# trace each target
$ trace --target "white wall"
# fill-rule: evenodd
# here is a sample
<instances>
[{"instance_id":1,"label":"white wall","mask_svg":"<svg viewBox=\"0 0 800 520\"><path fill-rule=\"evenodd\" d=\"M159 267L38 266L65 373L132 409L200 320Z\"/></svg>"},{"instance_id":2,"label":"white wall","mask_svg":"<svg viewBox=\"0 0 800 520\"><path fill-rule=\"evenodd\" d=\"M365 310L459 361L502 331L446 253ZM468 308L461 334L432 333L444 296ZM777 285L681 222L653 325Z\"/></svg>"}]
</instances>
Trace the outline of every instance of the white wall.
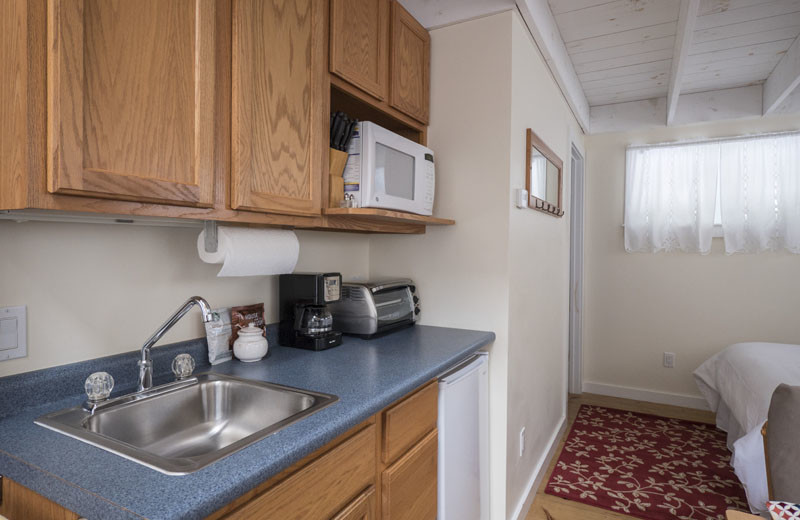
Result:
<instances>
[{"instance_id":1,"label":"white wall","mask_svg":"<svg viewBox=\"0 0 800 520\"><path fill-rule=\"evenodd\" d=\"M492 330L498 335L490 355L490 437L492 519L512 518L519 510L552 439L565 415L568 308L569 220L512 207L513 189L525 186L526 128L533 128L566 162L570 132L581 135L577 124L516 11L506 12L432 31L432 88L429 144L437 153L437 187L436 214L456 219L454 228L429 228L425 236L371 238L371 276L406 274L415 280L423 293L423 323ZM527 432L527 448L519 458L518 430L524 426Z\"/></svg>"},{"instance_id":2,"label":"white wall","mask_svg":"<svg viewBox=\"0 0 800 520\"><path fill-rule=\"evenodd\" d=\"M622 220L624 195L625 149L627 145L738 135L800 128L800 116L783 116L757 120L737 121L586 136L586 193L587 207L585 255L584 382L627 387L683 396L699 396L692 375L693 370L706 359L732 343L746 341L767 341L800 343L800 327L797 316L800 303L800 256L781 253L726 256L722 239L714 239L711 255L704 256L684 253L660 254L629 254L624 251ZM675 369L662 368L663 351L677 353Z\"/></svg>"},{"instance_id":3,"label":"white wall","mask_svg":"<svg viewBox=\"0 0 800 520\"><path fill-rule=\"evenodd\" d=\"M511 160L509 201L513 200L513 189L525 187L526 153L526 129L531 128L564 162L564 182L563 205L566 211L562 219L531 210L521 210L506 202L510 222L508 259L510 281L508 379L507 484L508 514L519 510L541 468L543 460L566 414L569 290L569 217L571 136L576 136L578 147L583 146L580 128L519 16L511 18L512 54L512 104L510 154ZM523 455L519 455L519 433L524 426L526 433L526 446Z\"/></svg>"},{"instance_id":4,"label":"white wall","mask_svg":"<svg viewBox=\"0 0 800 520\"><path fill-rule=\"evenodd\" d=\"M455 227L429 227L425 235L396 237L372 236L370 269L372 277L405 275L416 281L423 303L420 323L495 331L497 337L490 351L490 438L492 518L505 518L505 468L508 301L508 217L510 88L508 84L511 64L510 17L505 14L449 26L431 32L431 123L428 134L428 145L436 151L437 187L435 214L456 219Z\"/></svg>"},{"instance_id":5,"label":"white wall","mask_svg":"<svg viewBox=\"0 0 800 520\"><path fill-rule=\"evenodd\" d=\"M277 321L277 277L216 278L220 266L205 264L199 260L196 249L197 229L111 225L0 221L0 306L28 305L28 357L0 362L0 376L8 375L138 349L147 338L184 300L193 295L204 296L213 307L265 302L268 323ZM367 276L369 261L369 238L364 235L299 231L300 247L299 271L338 270L348 277ZM195 310L163 338L162 344L203 337L205 332Z\"/></svg>"}]
</instances>

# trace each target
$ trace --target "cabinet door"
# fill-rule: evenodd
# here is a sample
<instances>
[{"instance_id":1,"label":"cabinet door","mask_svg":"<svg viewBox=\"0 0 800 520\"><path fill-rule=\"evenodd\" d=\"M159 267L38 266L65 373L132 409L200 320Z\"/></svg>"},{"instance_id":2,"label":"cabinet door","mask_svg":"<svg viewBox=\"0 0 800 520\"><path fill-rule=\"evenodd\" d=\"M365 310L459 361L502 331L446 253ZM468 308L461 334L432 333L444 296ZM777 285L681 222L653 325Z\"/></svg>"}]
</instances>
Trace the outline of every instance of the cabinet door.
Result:
<instances>
[{"instance_id":1,"label":"cabinet door","mask_svg":"<svg viewBox=\"0 0 800 520\"><path fill-rule=\"evenodd\" d=\"M320 0L234 0L233 13L231 202L232 208L293 214L320 214L322 179L326 175L329 134L325 28L327 2Z\"/></svg>"},{"instance_id":2,"label":"cabinet door","mask_svg":"<svg viewBox=\"0 0 800 520\"><path fill-rule=\"evenodd\" d=\"M382 477L382 520L435 520L437 513L437 472L438 438L437 430L433 430L394 464L384 471Z\"/></svg>"},{"instance_id":3,"label":"cabinet door","mask_svg":"<svg viewBox=\"0 0 800 520\"><path fill-rule=\"evenodd\" d=\"M63 0L48 2L48 188L51 192L95 196L115 199L209 206L213 203L214 85L215 5L213 0Z\"/></svg>"},{"instance_id":4,"label":"cabinet door","mask_svg":"<svg viewBox=\"0 0 800 520\"><path fill-rule=\"evenodd\" d=\"M0 502L0 514L11 520L26 519L49 520L78 520L78 515L70 511L27 488L5 477L1 481L2 489L2 502Z\"/></svg>"},{"instance_id":5,"label":"cabinet door","mask_svg":"<svg viewBox=\"0 0 800 520\"><path fill-rule=\"evenodd\" d=\"M392 4L391 44L390 65L390 105L425 124L428 124L429 110L430 35L402 6L398 1L394 0Z\"/></svg>"},{"instance_id":6,"label":"cabinet door","mask_svg":"<svg viewBox=\"0 0 800 520\"><path fill-rule=\"evenodd\" d=\"M331 0L330 43L330 71L380 100L386 99L389 28L389 0Z\"/></svg>"},{"instance_id":7,"label":"cabinet door","mask_svg":"<svg viewBox=\"0 0 800 520\"><path fill-rule=\"evenodd\" d=\"M28 168L27 151L29 146L27 120L29 94L28 69L29 52L28 37L28 0L5 0L0 3L0 122L0 201L0 209L12 209L24 207L26 200L26 192Z\"/></svg>"},{"instance_id":8,"label":"cabinet door","mask_svg":"<svg viewBox=\"0 0 800 520\"><path fill-rule=\"evenodd\" d=\"M374 520L377 518L376 513L376 500L374 488L371 487L355 499L347 506L335 516L331 520Z\"/></svg>"}]
</instances>

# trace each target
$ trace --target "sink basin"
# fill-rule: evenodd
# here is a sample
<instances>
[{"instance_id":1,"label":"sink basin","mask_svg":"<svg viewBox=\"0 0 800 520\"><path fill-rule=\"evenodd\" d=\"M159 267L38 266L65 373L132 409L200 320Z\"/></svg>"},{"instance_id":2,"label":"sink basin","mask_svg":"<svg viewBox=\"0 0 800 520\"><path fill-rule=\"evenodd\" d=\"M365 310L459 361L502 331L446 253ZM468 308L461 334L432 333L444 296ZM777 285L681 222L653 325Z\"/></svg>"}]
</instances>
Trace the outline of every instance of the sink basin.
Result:
<instances>
[{"instance_id":1,"label":"sink basin","mask_svg":"<svg viewBox=\"0 0 800 520\"><path fill-rule=\"evenodd\" d=\"M38 418L35 422L40 425L112 452L166 474L181 475L196 471L261 439L335 402L336 396L267 383L208 373L101 403L92 414L79 407L54 412Z\"/></svg>"}]
</instances>

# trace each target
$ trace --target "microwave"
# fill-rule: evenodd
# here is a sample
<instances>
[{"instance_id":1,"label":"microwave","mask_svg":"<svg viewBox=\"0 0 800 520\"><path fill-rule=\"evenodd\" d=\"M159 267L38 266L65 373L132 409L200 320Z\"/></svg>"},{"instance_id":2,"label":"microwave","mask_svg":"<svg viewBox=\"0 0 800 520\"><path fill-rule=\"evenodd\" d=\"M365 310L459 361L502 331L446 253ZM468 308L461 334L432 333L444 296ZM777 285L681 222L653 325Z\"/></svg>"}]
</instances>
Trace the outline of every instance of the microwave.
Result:
<instances>
[{"instance_id":1,"label":"microwave","mask_svg":"<svg viewBox=\"0 0 800 520\"><path fill-rule=\"evenodd\" d=\"M348 148L348 158L343 175L346 198L352 198L355 207L364 207L388 209L409 212L424 215L432 215L434 198L435 182L434 156L432 150L377 125L371 122L358 122Z\"/></svg>"}]
</instances>

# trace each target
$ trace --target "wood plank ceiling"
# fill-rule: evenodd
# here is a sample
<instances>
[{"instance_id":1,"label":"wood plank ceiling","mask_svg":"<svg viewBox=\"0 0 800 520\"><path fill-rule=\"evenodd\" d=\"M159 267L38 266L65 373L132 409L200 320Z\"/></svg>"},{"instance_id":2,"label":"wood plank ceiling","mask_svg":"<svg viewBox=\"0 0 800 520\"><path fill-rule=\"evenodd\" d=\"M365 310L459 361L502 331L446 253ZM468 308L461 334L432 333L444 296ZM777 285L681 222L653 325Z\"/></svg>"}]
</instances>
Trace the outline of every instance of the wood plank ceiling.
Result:
<instances>
[{"instance_id":1,"label":"wood plank ceiling","mask_svg":"<svg viewBox=\"0 0 800 520\"><path fill-rule=\"evenodd\" d=\"M681 27L694 27L687 39L688 50L678 81L677 90L682 94L761 84L767 79L800 33L800 0L698 0L696 17L691 20L692 24L678 24L682 0L548 0L551 10L589 104L596 106L663 97L667 96L675 57L680 45L676 46L676 35Z\"/></svg>"}]
</instances>

